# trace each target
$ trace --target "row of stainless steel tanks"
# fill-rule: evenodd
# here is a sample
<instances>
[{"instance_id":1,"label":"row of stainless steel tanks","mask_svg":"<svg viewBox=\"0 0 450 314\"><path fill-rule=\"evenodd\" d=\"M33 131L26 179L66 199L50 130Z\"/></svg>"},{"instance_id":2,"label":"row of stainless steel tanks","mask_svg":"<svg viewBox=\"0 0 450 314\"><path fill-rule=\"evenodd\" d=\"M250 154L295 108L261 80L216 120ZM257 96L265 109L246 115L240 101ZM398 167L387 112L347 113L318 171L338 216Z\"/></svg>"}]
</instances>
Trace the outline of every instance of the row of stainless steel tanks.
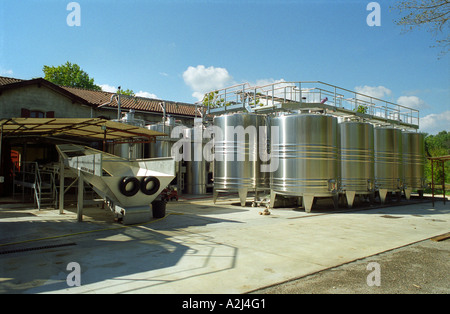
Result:
<instances>
[{"instance_id":1,"label":"row of stainless steel tanks","mask_svg":"<svg viewBox=\"0 0 450 314\"><path fill-rule=\"evenodd\" d=\"M200 139L204 126L200 123L195 123L193 127L188 127L176 122L174 118L167 118L166 121L146 126L148 129L164 133L169 136L163 137L158 137L155 143L149 144L149 156L153 158L173 156L172 151L174 144L182 138L185 138L189 143L187 147L186 145L179 149L183 156L181 160L177 163L176 168L177 175L175 185L177 186L179 195L183 193L197 195L206 194L212 175L212 165L203 158L202 153L205 142ZM171 137L173 130L178 127L180 131L176 132L173 137ZM200 136L194 136L196 131L199 131Z\"/></svg>"},{"instance_id":2,"label":"row of stainless steel tanks","mask_svg":"<svg viewBox=\"0 0 450 314\"><path fill-rule=\"evenodd\" d=\"M424 174L425 157L424 142L424 133L406 132L394 127L375 127L369 123L354 121L345 121L338 123L338 118L324 114L289 114L273 117L247 113L237 113L214 117L213 124L223 130L224 136L214 144L216 154L214 164L214 201L220 191L238 191L243 206L248 191L270 190L272 207L277 195L298 197L307 212L311 209L315 197L331 197L337 207L338 197L345 194L348 206L352 207L355 195L366 195L372 198L377 191L383 204L387 194L404 192L408 200L412 190L422 191L425 185ZM244 137L237 135L237 126L245 130L250 126L255 126L256 134L249 132ZM269 152L269 160L261 154L266 148ZM261 172L261 165L270 168L269 172ZM261 127L270 126L265 133ZM251 140L251 135L256 136L257 140ZM221 155L221 160L217 160L217 154ZM245 157L238 159L239 153Z\"/></svg>"},{"instance_id":3,"label":"row of stainless steel tanks","mask_svg":"<svg viewBox=\"0 0 450 314\"><path fill-rule=\"evenodd\" d=\"M183 157L176 164L176 178L171 182L170 186L177 189L178 195L185 194L201 195L206 194L212 185L212 163L208 162L203 158L202 153L205 142L201 139L204 126L201 122L194 120L194 127L189 127L184 125L172 117L167 116L163 121L145 126L147 129L167 134L167 136L157 136L155 143L132 143L120 144L109 147L109 152L118 156L133 160L147 158L173 157L172 148L182 137L187 141L187 145L183 145L177 150ZM128 124L144 127L141 121L135 120L133 113L127 113L121 121ZM197 131L201 135L195 135Z\"/></svg>"}]
</instances>

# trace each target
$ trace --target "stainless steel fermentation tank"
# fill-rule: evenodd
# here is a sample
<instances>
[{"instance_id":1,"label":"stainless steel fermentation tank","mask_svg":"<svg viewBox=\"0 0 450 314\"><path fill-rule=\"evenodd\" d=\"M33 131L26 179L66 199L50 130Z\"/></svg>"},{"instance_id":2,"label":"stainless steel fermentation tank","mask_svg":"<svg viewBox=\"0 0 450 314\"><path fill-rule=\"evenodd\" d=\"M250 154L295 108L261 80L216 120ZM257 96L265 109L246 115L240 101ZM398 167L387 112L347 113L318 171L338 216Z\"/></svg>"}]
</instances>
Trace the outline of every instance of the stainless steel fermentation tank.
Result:
<instances>
[{"instance_id":1,"label":"stainless steel fermentation tank","mask_svg":"<svg viewBox=\"0 0 450 314\"><path fill-rule=\"evenodd\" d=\"M247 113L236 113L234 114L223 115L214 117L213 125L216 129L220 130L221 136L215 135L214 140L214 190L213 197L215 203L219 192L234 191L238 191L240 200L241 206L245 206L248 191L254 191L256 196L258 191L269 189L269 174L261 171L262 162L259 155L260 139L267 145L267 137L266 133L260 133L260 127L266 127L266 116Z\"/></svg>"},{"instance_id":2,"label":"stainless steel fermentation tank","mask_svg":"<svg viewBox=\"0 0 450 314\"><path fill-rule=\"evenodd\" d=\"M119 144L113 145L108 147L108 152L114 155L132 160L144 158L144 145L141 140L135 143L131 142L129 143ZM129 110L131 111L125 113L121 119L116 121L123 123L140 127L144 127L144 121L140 119L136 119L134 110Z\"/></svg>"},{"instance_id":3,"label":"stainless steel fermentation tank","mask_svg":"<svg viewBox=\"0 0 450 314\"><path fill-rule=\"evenodd\" d=\"M381 202L384 203L388 192L394 192L398 194L403 190L403 169L402 154L403 148L402 139L402 130L390 127L376 127L374 130L374 145L375 167L375 186L379 193Z\"/></svg>"},{"instance_id":4,"label":"stainless steel fermentation tank","mask_svg":"<svg viewBox=\"0 0 450 314\"><path fill-rule=\"evenodd\" d=\"M277 170L271 173L270 179L271 197L270 206L273 206L277 194L300 197L306 212L310 212L315 197L332 197L336 207L338 198L338 188L337 184L339 172L338 156L339 142L337 118L322 114L296 114L276 117L271 120L271 126L279 128L279 135L277 143L272 143L271 158L278 158L279 165Z\"/></svg>"},{"instance_id":5,"label":"stainless steel fermentation tank","mask_svg":"<svg viewBox=\"0 0 450 314\"><path fill-rule=\"evenodd\" d=\"M156 138L156 142L149 145L149 154L151 158L164 157L168 157L172 156L171 150L173 145L180 138L172 139L171 137L171 133L174 128L178 126L182 126L182 124L176 123L174 118L168 117L164 122L148 125L146 127L147 129L164 133L169 135L167 136L161 136Z\"/></svg>"},{"instance_id":6,"label":"stainless steel fermentation tank","mask_svg":"<svg viewBox=\"0 0 450 314\"><path fill-rule=\"evenodd\" d=\"M208 169L209 161L206 160L203 155L204 141L202 137L203 131L203 124L199 123L192 128L185 129L185 138L189 140L189 143L186 151L183 151L183 158L185 161L186 172L185 183L185 189L187 194L199 195L206 194L206 190L208 181Z\"/></svg>"},{"instance_id":7,"label":"stainless steel fermentation tank","mask_svg":"<svg viewBox=\"0 0 450 314\"><path fill-rule=\"evenodd\" d=\"M416 189L421 195L425 186L425 177L424 170L426 157L425 154L425 134L412 132L402 132L403 158L403 178L404 190L406 198L410 199L411 192Z\"/></svg>"},{"instance_id":8,"label":"stainless steel fermentation tank","mask_svg":"<svg viewBox=\"0 0 450 314\"><path fill-rule=\"evenodd\" d=\"M187 143L177 153L183 154L183 159L177 162L177 186L179 194L184 193L196 195L206 194L208 181L209 163L202 154L204 145L203 134L204 128L202 122L194 121L194 128L189 128L177 122L172 118L168 117L165 122L154 124L146 127L149 129L168 134L168 137L157 137L156 142L151 144L149 148L149 153L151 157L168 157L172 156L172 148L176 142L180 141L182 136ZM171 137L172 131L177 127L181 127L182 130L177 131L173 138Z\"/></svg>"},{"instance_id":9,"label":"stainless steel fermentation tank","mask_svg":"<svg viewBox=\"0 0 450 314\"><path fill-rule=\"evenodd\" d=\"M370 123L366 123L355 121L347 121L339 124L340 136L340 191L346 194L348 206L352 208L355 195L368 195L373 196L374 192L375 167L374 158L374 127Z\"/></svg>"}]
</instances>

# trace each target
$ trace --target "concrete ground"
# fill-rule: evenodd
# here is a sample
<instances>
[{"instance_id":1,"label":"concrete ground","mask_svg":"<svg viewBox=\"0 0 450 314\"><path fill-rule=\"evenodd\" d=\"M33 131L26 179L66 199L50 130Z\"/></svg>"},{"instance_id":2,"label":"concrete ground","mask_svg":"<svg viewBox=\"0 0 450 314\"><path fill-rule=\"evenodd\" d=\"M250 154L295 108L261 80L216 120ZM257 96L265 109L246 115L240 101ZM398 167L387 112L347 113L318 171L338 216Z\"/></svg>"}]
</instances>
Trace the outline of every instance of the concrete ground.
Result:
<instances>
[{"instance_id":1,"label":"concrete ground","mask_svg":"<svg viewBox=\"0 0 450 314\"><path fill-rule=\"evenodd\" d=\"M433 209L430 201L403 201L395 206L333 210L326 202L318 201L311 214L306 213L300 208L279 208L270 210L271 215L260 215L262 208L237 206L238 198L234 194L219 198L216 206L212 202L212 197L183 199L167 204L167 217L136 226L125 226L115 223L111 212L95 205L85 208L83 223L76 222L75 208L67 208L64 215L53 209L38 211L22 204L0 204L0 293L95 293L204 294L259 293L446 293L450 292L449 257L449 239L437 242L428 239L450 232L450 202L437 201ZM380 286L368 286L367 280L376 268L366 269L371 261L379 264ZM76 269L67 266L73 262L80 266L80 277L75 277ZM80 286L69 286L74 278L80 278Z\"/></svg>"}]
</instances>

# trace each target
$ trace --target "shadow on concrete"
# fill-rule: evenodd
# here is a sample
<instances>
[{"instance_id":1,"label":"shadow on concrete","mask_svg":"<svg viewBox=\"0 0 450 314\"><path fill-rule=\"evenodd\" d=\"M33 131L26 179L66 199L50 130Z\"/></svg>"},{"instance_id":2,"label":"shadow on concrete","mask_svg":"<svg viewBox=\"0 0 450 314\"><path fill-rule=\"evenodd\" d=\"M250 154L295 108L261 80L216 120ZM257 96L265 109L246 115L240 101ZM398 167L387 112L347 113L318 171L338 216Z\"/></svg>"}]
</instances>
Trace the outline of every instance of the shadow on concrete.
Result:
<instances>
[{"instance_id":1,"label":"shadow on concrete","mask_svg":"<svg viewBox=\"0 0 450 314\"><path fill-rule=\"evenodd\" d=\"M6 211L2 209L0 215L0 293L24 293L69 292L73 291L89 293L140 292L150 287L163 286L170 283L234 268L237 254L237 248L213 241L209 236L191 233L182 228L186 226L195 226L236 221L194 215L169 215L160 220L153 220L148 223L134 226L125 226L115 223L87 221L80 223L73 219L60 219L41 216L39 220L35 219L26 221L27 213L18 211ZM79 263L81 271L81 287L69 287L66 280L72 269L66 270L67 265L72 262ZM21 221L12 221L13 216ZM220 262L214 260L216 256Z\"/></svg>"},{"instance_id":2,"label":"shadow on concrete","mask_svg":"<svg viewBox=\"0 0 450 314\"><path fill-rule=\"evenodd\" d=\"M29 212L23 211L16 209L1 209L0 207L0 219L9 218L28 217L34 217L37 215L33 215L35 214Z\"/></svg>"},{"instance_id":3,"label":"shadow on concrete","mask_svg":"<svg viewBox=\"0 0 450 314\"><path fill-rule=\"evenodd\" d=\"M277 208L275 209L290 210L308 215L346 213L377 214L380 212L372 210L378 209L382 210L385 209L387 213L415 214L418 210L417 208L407 206L421 204L431 209L426 212L429 214L442 214L445 209L435 210L432 209L431 201L431 197L427 197L411 196L410 200L406 200L404 196L399 199L392 197L383 204L376 198L374 202L370 202L367 200L359 200L356 198L352 208L348 207L344 197L341 196L338 207L336 209L331 198L316 198L313 205L310 213L306 213L304 208L302 206L294 205L290 207ZM435 208L440 207L443 203L442 197L438 199L435 196ZM446 201L446 206L448 203L448 211L450 211L450 201ZM250 207L252 204L247 202L246 207ZM233 203L232 205L241 206L237 203Z\"/></svg>"}]
</instances>

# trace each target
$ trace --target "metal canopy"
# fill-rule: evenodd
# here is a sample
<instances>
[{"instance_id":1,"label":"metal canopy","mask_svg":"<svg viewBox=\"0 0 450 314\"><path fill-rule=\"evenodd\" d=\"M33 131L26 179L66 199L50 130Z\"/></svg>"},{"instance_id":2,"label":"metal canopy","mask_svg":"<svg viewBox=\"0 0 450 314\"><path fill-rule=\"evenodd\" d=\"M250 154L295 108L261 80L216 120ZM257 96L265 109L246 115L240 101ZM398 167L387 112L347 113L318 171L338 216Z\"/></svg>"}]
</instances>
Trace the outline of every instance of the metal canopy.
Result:
<instances>
[{"instance_id":1,"label":"metal canopy","mask_svg":"<svg viewBox=\"0 0 450 314\"><path fill-rule=\"evenodd\" d=\"M432 157L428 157L429 160L438 161L450 161L450 155L446 155L444 156Z\"/></svg>"},{"instance_id":2,"label":"metal canopy","mask_svg":"<svg viewBox=\"0 0 450 314\"><path fill-rule=\"evenodd\" d=\"M12 118L10 119L4 119L0 120L0 130L3 136L55 136L62 135L95 139L102 140L110 140L127 139L137 137L153 138L157 136L167 136L167 134L132 125L98 118L42 118Z\"/></svg>"}]
</instances>

